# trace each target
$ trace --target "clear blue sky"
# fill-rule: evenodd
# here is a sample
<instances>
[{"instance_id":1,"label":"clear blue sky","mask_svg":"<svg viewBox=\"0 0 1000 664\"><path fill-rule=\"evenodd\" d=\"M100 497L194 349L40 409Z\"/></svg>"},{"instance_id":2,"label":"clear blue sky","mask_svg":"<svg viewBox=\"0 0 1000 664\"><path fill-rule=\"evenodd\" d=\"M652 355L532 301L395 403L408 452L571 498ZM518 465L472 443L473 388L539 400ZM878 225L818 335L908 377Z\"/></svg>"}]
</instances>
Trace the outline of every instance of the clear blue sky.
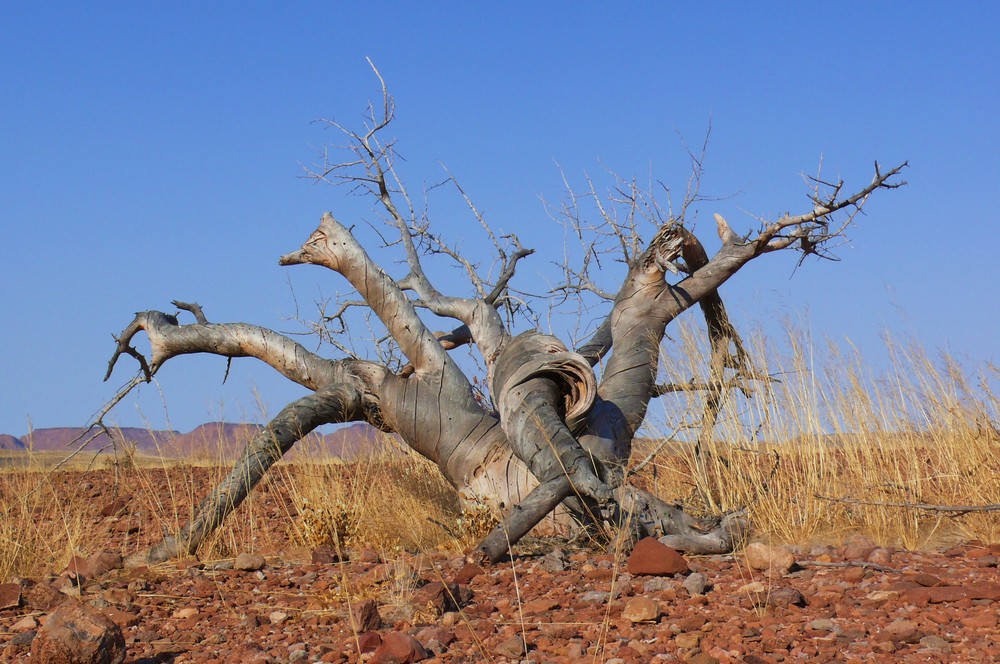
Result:
<instances>
[{"instance_id":1,"label":"clear blue sky","mask_svg":"<svg viewBox=\"0 0 1000 664\"><path fill-rule=\"evenodd\" d=\"M911 162L908 188L878 196L835 263L808 263L791 276L797 255L764 257L723 289L739 322L751 324L805 311L814 334L854 340L867 354L878 355L878 337L886 326L975 364L998 359L998 281L996 200L1000 200L1000 11L994 3L769 3L762 11L757 3L341 3L6 3L0 4L0 224L3 275L0 304L0 431L20 436L33 427L81 425L132 372L121 367L109 385L100 382L117 333L139 309L170 309L170 299L197 300L213 321L243 321L295 331L292 289L305 315L316 297L347 290L338 275L313 267L279 268L276 257L299 246L326 209L347 221L375 220L369 203L300 178L302 164L314 163L319 145L336 137L311 121L326 116L354 124L378 88L364 57L375 60L396 97L399 118L393 129L413 189L440 178L439 160L450 168L494 224L541 251L522 268L522 288L542 283L563 237L538 200L559 198L562 186L556 161L575 183L606 165L624 174L649 174L681 188L687 166L677 133L697 145L710 119L713 127L705 184L706 193L739 195L704 208L722 213L741 231L754 224L749 214L775 215L807 206L800 173L813 170L822 154L827 171L858 185L868 180L872 163ZM160 385L119 406L113 421L188 429L208 419L259 419L258 397L271 414L302 391L249 360L237 361L223 387L224 359L190 356L171 361L159 375ZM471 226L444 213L434 219L441 230L476 242Z\"/></svg>"}]
</instances>

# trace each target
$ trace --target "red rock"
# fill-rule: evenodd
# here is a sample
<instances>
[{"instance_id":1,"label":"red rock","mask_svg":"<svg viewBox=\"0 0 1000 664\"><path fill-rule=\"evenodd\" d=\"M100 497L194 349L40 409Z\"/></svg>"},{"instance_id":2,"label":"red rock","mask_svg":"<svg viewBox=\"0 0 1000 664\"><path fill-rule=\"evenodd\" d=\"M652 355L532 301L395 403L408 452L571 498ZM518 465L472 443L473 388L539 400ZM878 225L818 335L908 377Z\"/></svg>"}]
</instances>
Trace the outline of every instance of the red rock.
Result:
<instances>
[{"instance_id":1,"label":"red rock","mask_svg":"<svg viewBox=\"0 0 1000 664\"><path fill-rule=\"evenodd\" d=\"M557 609L561 606L559 602L551 599L542 598L526 602L523 607L524 614L533 615L542 614Z\"/></svg>"},{"instance_id":2,"label":"red rock","mask_svg":"<svg viewBox=\"0 0 1000 664\"><path fill-rule=\"evenodd\" d=\"M445 584L441 582L431 582L420 588L414 594L410 603L415 607L429 610L439 617L447 612L457 610L460 603L460 590L457 583Z\"/></svg>"},{"instance_id":3,"label":"red rock","mask_svg":"<svg viewBox=\"0 0 1000 664\"><path fill-rule=\"evenodd\" d=\"M369 662L373 664L408 664L425 660L432 655L413 637L397 631L393 631L386 634L382 639L382 643L375 651Z\"/></svg>"},{"instance_id":4,"label":"red rock","mask_svg":"<svg viewBox=\"0 0 1000 664\"><path fill-rule=\"evenodd\" d=\"M685 572L689 569L685 559L676 550L663 544L654 538L648 537L639 541L635 546L628 559L627 568L628 573L634 575L649 575L666 576Z\"/></svg>"},{"instance_id":5,"label":"red rock","mask_svg":"<svg viewBox=\"0 0 1000 664\"><path fill-rule=\"evenodd\" d=\"M123 515L128 508L128 500L124 497L119 497L101 508L100 515L105 518Z\"/></svg>"},{"instance_id":6,"label":"red rock","mask_svg":"<svg viewBox=\"0 0 1000 664\"><path fill-rule=\"evenodd\" d=\"M138 615L109 606L100 609L103 614L122 629L135 626L139 623L139 619Z\"/></svg>"},{"instance_id":7,"label":"red rock","mask_svg":"<svg viewBox=\"0 0 1000 664\"><path fill-rule=\"evenodd\" d=\"M462 584L467 584L474 578L483 573L483 570L480 566L473 563L467 563L458 571L453 579L455 583Z\"/></svg>"},{"instance_id":8,"label":"red rock","mask_svg":"<svg viewBox=\"0 0 1000 664\"><path fill-rule=\"evenodd\" d=\"M238 554L234 562L234 569L242 571L256 571L261 569L265 566L266 562L263 556L246 552Z\"/></svg>"},{"instance_id":9,"label":"red rock","mask_svg":"<svg viewBox=\"0 0 1000 664\"><path fill-rule=\"evenodd\" d=\"M871 553L877 548L871 540L864 538L857 538L847 544L844 550L844 558L849 561L866 561Z\"/></svg>"},{"instance_id":10,"label":"red rock","mask_svg":"<svg viewBox=\"0 0 1000 664\"><path fill-rule=\"evenodd\" d=\"M519 660L523 658L527 649L524 639L520 634L516 634L503 641L493 649L493 653L509 659Z\"/></svg>"},{"instance_id":11,"label":"red rock","mask_svg":"<svg viewBox=\"0 0 1000 664\"><path fill-rule=\"evenodd\" d=\"M106 551L95 555L88 559L88 564L94 578L116 569L120 569L123 565L123 559L121 555L117 553Z\"/></svg>"},{"instance_id":12,"label":"red rock","mask_svg":"<svg viewBox=\"0 0 1000 664\"><path fill-rule=\"evenodd\" d=\"M377 604L375 600L370 599L352 604L350 608L350 613L352 629L361 632L371 632L382 627L383 619L379 613Z\"/></svg>"},{"instance_id":13,"label":"red rock","mask_svg":"<svg viewBox=\"0 0 1000 664\"><path fill-rule=\"evenodd\" d=\"M697 614L677 621L678 628L683 632L693 631L698 630L707 623L707 618L703 615Z\"/></svg>"},{"instance_id":14,"label":"red rock","mask_svg":"<svg viewBox=\"0 0 1000 664\"><path fill-rule=\"evenodd\" d=\"M4 583L0 585L0 610L18 608L21 603L21 588L20 584L14 583Z\"/></svg>"},{"instance_id":15,"label":"red rock","mask_svg":"<svg viewBox=\"0 0 1000 664\"><path fill-rule=\"evenodd\" d=\"M721 660L716 657L707 653L700 652L687 659L688 664L719 664Z\"/></svg>"},{"instance_id":16,"label":"red rock","mask_svg":"<svg viewBox=\"0 0 1000 664\"><path fill-rule=\"evenodd\" d=\"M935 576L928 574L918 574L911 577L909 579L923 587L934 587L944 585L941 579Z\"/></svg>"},{"instance_id":17,"label":"red rock","mask_svg":"<svg viewBox=\"0 0 1000 664\"><path fill-rule=\"evenodd\" d=\"M315 565L325 565L334 564L342 561L342 557L340 555L334 548L327 546L322 546L316 548L311 551L311 562Z\"/></svg>"},{"instance_id":18,"label":"red rock","mask_svg":"<svg viewBox=\"0 0 1000 664\"><path fill-rule=\"evenodd\" d=\"M374 549L366 548L358 552L356 557L358 562L370 564L376 564L381 562L381 557Z\"/></svg>"},{"instance_id":19,"label":"red rock","mask_svg":"<svg viewBox=\"0 0 1000 664\"><path fill-rule=\"evenodd\" d=\"M962 600L987 599L994 601L1000 600L1000 584L994 583L983 583L973 586L943 586L914 588L906 591L902 597L907 601L920 606L925 606L929 603L957 602Z\"/></svg>"},{"instance_id":20,"label":"red rock","mask_svg":"<svg viewBox=\"0 0 1000 664\"><path fill-rule=\"evenodd\" d=\"M82 577L85 579L89 579L95 576L93 569L88 559L81 556L73 556L62 573L64 575L74 578Z\"/></svg>"},{"instance_id":21,"label":"red rock","mask_svg":"<svg viewBox=\"0 0 1000 664\"><path fill-rule=\"evenodd\" d=\"M966 627L974 629L989 628L995 628L999 619L993 610L963 617L959 619L960 624Z\"/></svg>"},{"instance_id":22,"label":"red rock","mask_svg":"<svg viewBox=\"0 0 1000 664\"><path fill-rule=\"evenodd\" d=\"M885 627L879 634L876 639L881 641L888 640L898 643L916 643L926 635L919 631L917 623L911 620L897 619Z\"/></svg>"},{"instance_id":23,"label":"red rock","mask_svg":"<svg viewBox=\"0 0 1000 664\"><path fill-rule=\"evenodd\" d=\"M22 593L22 598L27 607L34 611L50 611L65 600L67 597L51 584L46 582L37 582L29 585Z\"/></svg>"},{"instance_id":24,"label":"red rock","mask_svg":"<svg viewBox=\"0 0 1000 664\"><path fill-rule=\"evenodd\" d=\"M873 550L867 557L867 561L879 565L887 565L891 562L892 556L892 552L888 549L879 547Z\"/></svg>"},{"instance_id":25,"label":"red rock","mask_svg":"<svg viewBox=\"0 0 1000 664\"><path fill-rule=\"evenodd\" d=\"M794 563L794 557L786 548L778 546L770 546L756 541L747 546L744 552L748 564L752 569L761 570L773 570L783 574L789 570Z\"/></svg>"},{"instance_id":26,"label":"red rock","mask_svg":"<svg viewBox=\"0 0 1000 664\"><path fill-rule=\"evenodd\" d=\"M623 618L633 623L646 622L652 622L658 620L662 613L657 602L647 597L636 597L629 600L626 604L622 613Z\"/></svg>"},{"instance_id":27,"label":"red rock","mask_svg":"<svg viewBox=\"0 0 1000 664\"><path fill-rule=\"evenodd\" d=\"M843 578L846 582L853 583L860 582L865 577L866 571L863 567L850 567L843 572Z\"/></svg>"},{"instance_id":28,"label":"red rock","mask_svg":"<svg viewBox=\"0 0 1000 664\"><path fill-rule=\"evenodd\" d=\"M382 643L381 637L377 632L371 631L360 634L357 640L357 645L360 649L360 653L366 653L375 651Z\"/></svg>"},{"instance_id":29,"label":"red rock","mask_svg":"<svg viewBox=\"0 0 1000 664\"><path fill-rule=\"evenodd\" d=\"M42 628L38 630L31 647L31 656L33 660L50 664L120 664L125 661L126 652L124 639L121 629L98 609L88 604L70 601L63 604L49 616Z\"/></svg>"}]
</instances>

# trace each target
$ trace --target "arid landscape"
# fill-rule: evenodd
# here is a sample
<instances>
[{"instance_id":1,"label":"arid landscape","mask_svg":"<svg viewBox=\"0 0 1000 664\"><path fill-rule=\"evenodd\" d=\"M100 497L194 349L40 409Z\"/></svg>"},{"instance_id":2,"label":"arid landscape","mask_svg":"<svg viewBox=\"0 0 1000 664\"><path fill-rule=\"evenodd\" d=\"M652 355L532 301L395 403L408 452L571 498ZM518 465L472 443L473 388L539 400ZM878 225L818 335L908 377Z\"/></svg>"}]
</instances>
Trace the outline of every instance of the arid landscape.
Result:
<instances>
[{"instance_id":1,"label":"arid landscape","mask_svg":"<svg viewBox=\"0 0 1000 664\"><path fill-rule=\"evenodd\" d=\"M149 566L136 556L184 523L201 497L227 472L226 455L213 462L211 450L236 450L250 427L207 426L209 447L184 447L195 458L155 456L142 440L166 440L167 434L152 433L117 451L78 456L54 472L67 437L40 431L27 438L36 448L5 451L10 464L0 475L4 519L0 528L0 658L12 662L42 661L60 646L117 634L102 647L123 654L126 662L651 662L993 662L999 657L1000 537L997 485L1000 439L987 418L996 401L954 372L945 375L913 354L905 371L896 371L894 412L919 410L938 430L875 432L875 421L887 422L884 395L856 388L825 399L827 412L782 394L783 416L768 421L773 432L798 419L829 419L852 403L851 419L870 433L747 446L720 441L698 458L687 444L640 439L633 457L648 461L631 480L698 512L745 506L754 525L748 545L729 555L681 556L650 537L631 550L625 542L531 537L520 542L511 558L490 566L471 553L476 542L496 523L496 514L460 508L456 495L433 466L382 434L353 429L328 438L325 452L281 462L195 556ZM77 629L72 638L45 625L66 619ZM775 389L806 395L807 388L790 380ZM848 367L835 383L852 384Z\"/></svg>"}]
</instances>

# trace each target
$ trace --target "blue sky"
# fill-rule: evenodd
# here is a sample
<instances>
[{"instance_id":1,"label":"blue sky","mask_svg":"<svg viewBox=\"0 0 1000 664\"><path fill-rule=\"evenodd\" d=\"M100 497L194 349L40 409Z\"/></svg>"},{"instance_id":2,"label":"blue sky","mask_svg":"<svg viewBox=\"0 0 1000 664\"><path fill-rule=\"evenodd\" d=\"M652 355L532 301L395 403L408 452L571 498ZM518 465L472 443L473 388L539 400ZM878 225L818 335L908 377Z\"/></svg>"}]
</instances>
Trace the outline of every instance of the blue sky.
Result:
<instances>
[{"instance_id":1,"label":"blue sky","mask_svg":"<svg viewBox=\"0 0 1000 664\"><path fill-rule=\"evenodd\" d=\"M704 206L702 216L719 211L740 231L754 225L752 217L807 209L802 179L823 157L826 173L860 185L870 177L872 163L910 162L907 188L877 196L836 262L808 262L793 274L797 255L767 256L748 267L722 290L740 324L767 326L783 316L805 319L813 334L851 340L876 362L885 327L954 353L971 367L999 359L995 201L1000 200L1000 43L995 34L1000 12L992 3L803 3L620 3L0 3L0 240L4 277L0 292L0 431L19 435L34 427L82 425L131 373L121 367L108 385L101 382L115 334L141 309L170 309L170 299L198 300L213 321L245 321L284 330L300 330L288 317L311 314L313 300L347 290L337 275L312 267L280 268L276 257L301 245L325 209L358 224L378 219L369 202L302 179L302 165L315 163L319 147L337 136L312 121L327 116L355 126L379 87L364 58L375 61L397 99L398 119L393 128L411 190L439 180L445 163L496 227L539 249L515 283L529 289L548 282L564 235L539 202L562 196L560 167L576 186L605 167L683 187L688 163L678 135L697 145L712 122L704 192L737 195ZM224 359L192 356L171 361L137 399L119 405L113 422L189 429L208 419L257 420L303 392L250 360L237 361L223 386ZM433 219L439 229L473 249L481 236L447 201Z\"/></svg>"}]
</instances>

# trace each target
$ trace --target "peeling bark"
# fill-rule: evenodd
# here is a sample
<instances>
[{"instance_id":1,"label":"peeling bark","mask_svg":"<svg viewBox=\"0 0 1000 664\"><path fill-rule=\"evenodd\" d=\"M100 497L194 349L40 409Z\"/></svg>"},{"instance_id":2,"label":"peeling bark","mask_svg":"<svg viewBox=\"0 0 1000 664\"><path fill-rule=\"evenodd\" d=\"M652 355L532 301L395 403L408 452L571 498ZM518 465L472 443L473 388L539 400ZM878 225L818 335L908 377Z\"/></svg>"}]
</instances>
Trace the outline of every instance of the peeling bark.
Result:
<instances>
[{"instance_id":1,"label":"peeling bark","mask_svg":"<svg viewBox=\"0 0 1000 664\"><path fill-rule=\"evenodd\" d=\"M746 351L717 290L747 262L772 251L796 247L809 254L840 231L830 231L831 214L847 210L849 222L873 192L902 185L892 180L904 166L876 175L866 188L843 198L838 184L827 197L816 196L812 213L783 217L741 240L721 217L715 218L723 246L712 258L678 219L662 223L643 251L636 235L626 240L622 226L609 222L625 248L628 270L607 317L590 340L572 353L557 338L531 331L512 337L499 312L518 261L532 254L513 237L507 251L472 208L499 253L500 274L493 285L478 276L475 266L431 233L421 219L403 216L393 199L406 191L390 187L392 151L374 137L392 121L392 101L387 96L382 118L374 117L365 135L347 131L358 159L328 168L317 177L324 179L339 169L361 168L363 173L342 178L371 190L399 232L409 273L397 282L376 264L346 226L327 213L301 248L280 257L280 265L312 264L328 268L345 278L384 325L409 364L400 373L368 360L323 358L272 330L242 323L211 324L198 304L173 303L195 317L195 323L182 325L175 316L155 311L140 312L118 337L105 381L124 353L136 359L147 382L172 357L197 353L256 358L313 393L287 406L249 442L228 476L201 502L191 522L156 546L145 556L149 563L196 551L200 543L242 502L271 466L305 435L321 424L360 421L397 433L410 448L434 462L464 500L484 502L507 512L502 522L477 548L488 561L500 560L518 540L561 505L578 526L666 538L673 546L696 554L730 551L748 531L745 516L739 512L711 520L698 519L625 482L634 436L644 420L650 400L664 392L656 383L662 341L669 323L697 303L707 323L711 348L702 431L703 440L711 435L725 390L735 383L725 377L728 369L744 380L755 380ZM426 251L448 255L467 271L478 295L472 298L446 296L430 282L420 262ZM448 351L472 343L482 356L496 413L475 399L471 382ZM417 313L419 308L456 322L453 332L434 335ZM140 331L148 336L152 351L148 360L130 345ZM686 273L676 284L667 279L682 258Z\"/></svg>"}]
</instances>

